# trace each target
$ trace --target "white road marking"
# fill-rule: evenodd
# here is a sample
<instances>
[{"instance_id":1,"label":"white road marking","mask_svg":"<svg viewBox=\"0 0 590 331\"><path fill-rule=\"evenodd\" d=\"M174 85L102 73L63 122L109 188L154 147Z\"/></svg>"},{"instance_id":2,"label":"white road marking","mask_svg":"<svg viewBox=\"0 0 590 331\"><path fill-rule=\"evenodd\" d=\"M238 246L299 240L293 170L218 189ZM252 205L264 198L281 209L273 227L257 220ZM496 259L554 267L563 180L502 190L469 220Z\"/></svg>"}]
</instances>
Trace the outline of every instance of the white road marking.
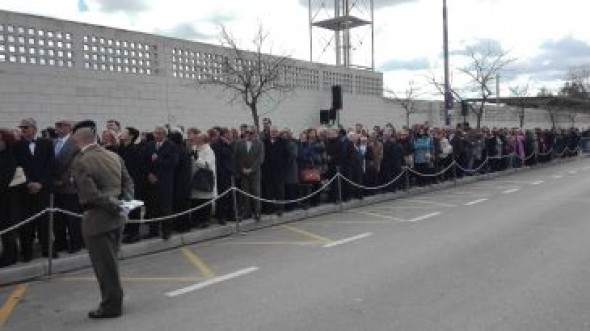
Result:
<instances>
[{"instance_id":1,"label":"white road marking","mask_svg":"<svg viewBox=\"0 0 590 331\"><path fill-rule=\"evenodd\" d=\"M529 184L533 185L538 185L544 183L544 181L540 180L538 181L536 181Z\"/></svg>"},{"instance_id":2,"label":"white road marking","mask_svg":"<svg viewBox=\"0 0 590 331\"><path fill-rule=\"evenodd\" d=\"M564 177L561 175L556 175L551 178L555 179L559 179Z\"/></svg>"},{"instance_id":3,"label":"white road marking","mask_svg":"<svg viewBox=\"0 0 590 331\"><path fill-rule=\"evenodd\" d=\"M514 193L520 190L516 188L512 188L514 189L509 189L503 192L503 194L509 194Z\"/></svg>"},{"instance_id":4,"label":"white road marking","mask_svg":"<svg viewBox=\"0 0 590 331\"><path fill-rule=\"evenodd\" d=\"M403 201L420 204L430 205L446 207L455 207L455 205L437 202L428 200L412 199L404 199Z\"/></svg>"},{"instance_id":5,"label":"white road marking","mask_svg":"<svg viewBox=\"0 0 590 331\"><path fill-rule=\"evenodd\" d=\"M570 174L574 175L577 174L578 171L569 171L569 175Z\"/></svg>"},{"instance_id":6,"label":"white road marking","mask_svg":"<svg viewBox=\"0 0 590 331\"><path fill-rule=\"evenodd\" d=\"M586 166L581 169L585 170L590 170L590 166Z\"/></svg>"},{"instance_id":7,"label":"white road marking","mask_svg":"<svg viewBox=\"0 0 590 331\"><path fill-rule=\"evenodd\" d=\"M486 198L481 198L483 199L479 199L465 203L465 206L470 206L489 200Z\"/></svg>"},{"instance_id":8,"label":"white road marking","mask_svg":"<svg viewBox=\"0 0 590 331\"><path fill-rule=\"evenodd\" d=\"M347 243L365 238L373 235L373 233L365 233L353 237L347 238L329 243L322 246L324 248L330 248L341 245Z\"/></svg>"},{"instance_id":9,"label":"white road marking","mask_svg":"<svg viewBox=\"0 0 590 331\"><path fill-rule=\"evenodd\" d=\"M430 218L437 216L441 214L441 212L436 212L432 213L417 217L412 219L406 220L404 221L407 222L416 222Z\"/></svg>"},{"instance_id":10,"label":"white road marking","mask_svg":"<svg viewBox=\"0 0 590 331\"><path fill-rule=\"evenodd\" d=\"M393 216L384 215L376 213L369 212L363 211L357 211L351 210L353 211L349 211L349 213L353 213L358 214L371 216L379 218L393 220L397 221L401 220L400 218L392 217Z\"/></svg>"},{"instance_id":11,"label":"white road marking","mask_svg":"<svg viewBox=\"0 0 590 331\"><path fill-rule=\"evenodd\" d=\"M206 287L226 281L235 278L257 271L260 268L256 267L250 267L222 276L216 277L212 279L199 283L186 287L173 291L166 293L166 296L171 297L176 297L184 294L202 289Z\"/></svg>"}]
</instances>

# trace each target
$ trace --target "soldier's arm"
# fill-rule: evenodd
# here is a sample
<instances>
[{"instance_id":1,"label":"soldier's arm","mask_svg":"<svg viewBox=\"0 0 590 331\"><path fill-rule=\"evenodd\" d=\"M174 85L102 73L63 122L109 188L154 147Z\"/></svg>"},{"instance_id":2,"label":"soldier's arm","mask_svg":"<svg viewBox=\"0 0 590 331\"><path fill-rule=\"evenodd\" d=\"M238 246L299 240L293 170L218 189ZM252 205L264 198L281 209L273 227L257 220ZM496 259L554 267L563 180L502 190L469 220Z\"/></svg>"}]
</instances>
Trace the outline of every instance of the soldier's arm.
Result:
<instances>
[{"instance_id":1,"label":"soldier's arm","mask_svg":"<svg viewBox=\"0 0 590 331\"><path fill-rule=\"evenodd\" d=\"M109 196L101 192L97 187L92 176L86 166L81 162L75 162L73 169L73 176L78 192L81 207L84 209L100 208L115 214L119 212L119 206L120 202L115 198Z\"/></svg>"}]
</instances>

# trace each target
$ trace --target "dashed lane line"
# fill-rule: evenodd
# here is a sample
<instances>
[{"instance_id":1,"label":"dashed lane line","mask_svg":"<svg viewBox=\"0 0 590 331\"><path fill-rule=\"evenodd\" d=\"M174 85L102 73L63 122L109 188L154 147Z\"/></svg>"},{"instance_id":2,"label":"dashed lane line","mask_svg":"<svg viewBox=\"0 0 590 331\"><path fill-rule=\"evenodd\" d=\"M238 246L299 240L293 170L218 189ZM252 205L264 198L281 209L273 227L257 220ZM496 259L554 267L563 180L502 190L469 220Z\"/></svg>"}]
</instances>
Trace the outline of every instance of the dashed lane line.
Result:
<instances>
[{"instance_id":1,"label":"dashed lane line","mask_svg":"<svg viewBox=\"0 0 590 331\"><path fill-rule=\"evenodd\" d=\"M555 175L551 177L554 179L560 179L564 177L561 175Z\"/></svg>"},{"instance_id":2,"label":"dashed lane line","mask_svg":"<svg viewBox=\"0 0 590 331\"><path fill-rule=\"evenodd\" d=\"M424 206L420 206L412 205L414 206L400 205L397 205L393 206L382 206L374 207L375 209L382 210L390 210L407 209L411 209L422 210L427 209L430 207ZM404 201L399 201L402 202Z\"/></svg>"},{"instance_id":3,"label":"dashed lane line","mask_svg":"<svg viewBox=\"0 0 590 331\"><path fill-rule=\"evenodd\" d=\"M544 181L542 180L538 180L540 181L536 181L529 184L533 185L539 185L544 183Z\"/></svg>"},{"instance_id":4,"label":"dashed lane line","mask_svg":"<svg viewBox=\"0 0 590 331\"><path fill-rule=\"evenodd\" d=\"M434 217L439 215L443 213L440 212L435 212L428 214L417 217L412 219L406 220L403 221L405 222L416 222Z\"/></svg>"},{"instance_id":5,"label":"dashed lane line","mask_svg":"<svg viewBox=\"0 0 590 331\"><path fill-rule=\"evenodd\" d=\"M503 191L503 194L509 194L514 193L520 190L517 188L512 188L514 189L510 189Z\"/></svg>"},{"instance_id":6,"label":"dashed lane line","mask_svg":"<svg viewBox=\"0 0 590 331\"><path fill-rule=\"evenodd\" d=\"M4 325L11 315L14 309L18 304L23 297L28 287L28 284L18 284L10 294L0 309L0 326Z\"/></svg>"},{"instance_id":7,"label":"dashed lane line","mask_svg":"<svg viewBox=\"0 0 590 331\"><path fill-rule=\"evenodd\" d=\"M229 274L213 278L203 282L179 289L174 291L168 292L164 295L171 298L186 294L195 291L229 280L246 275L259 270L259 267L249 267Z\"/></svg>"},{"instance_id":8,"label":"dashed lane line","mask_svg":"<svg viewBox=\"0 0 590 331\"><path fill-rule=\"evenodd\" d=\"M355 241L372 236L374 234L372 233L366 233L347 238L332 242L333 243L326 244L321 247L325 248L330 248Z\"/></svg>"},{"instance_id":9,"label":"dashed lane line","mask_svg":"<svg viewBox=\"0 0 590 331\"><path fill-rule=\"evenodd\" d=\"M487 198L483 198L481 199L474 200L466 203L465 202L465 206L470 206L484 202L488 200Z\"/></svg>"},{"instance_id":10,"label":"dashed lane line","mask_svg":"<svg viewBox=\"0 0 590 331\"><path fill-rule=\"evenodd\" d=\"M450 208L452 207L456 207L455 205L451 204L444 203L427 200L415 199L406 199L403 201L413 203L429 205L442 207L446 207Z\"/></svg>"},{"instance_id":11,"label":"dashed lane line","mask_svg":"<svg viewBox=\"0 0 590 331\"><path fill-rule=\"evenodd\" d=\"M403 220L400 218L398 218L386 215L379 214L377 213L363 211L353 210L352 210L348 212L351 213L363 215L370 216L378 218L391 220L398 221Z\"/></svg>"}]
</instances>

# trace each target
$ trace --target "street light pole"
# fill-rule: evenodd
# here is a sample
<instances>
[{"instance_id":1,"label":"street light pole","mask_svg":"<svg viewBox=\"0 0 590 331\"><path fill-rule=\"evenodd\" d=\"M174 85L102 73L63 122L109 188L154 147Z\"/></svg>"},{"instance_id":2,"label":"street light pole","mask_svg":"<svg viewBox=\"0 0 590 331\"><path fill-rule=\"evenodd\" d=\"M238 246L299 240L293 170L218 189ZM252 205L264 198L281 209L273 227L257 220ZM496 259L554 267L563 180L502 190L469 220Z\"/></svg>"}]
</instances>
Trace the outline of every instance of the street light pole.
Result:
<instances>
[{"instance_id":1,"label":"street light pole","mask_svg":"<svg viewBox=\"0 0 590 331\"><path fill-rule=\"evenodd\" d=\"M450 127L450 111L453 107L453 97L451 91L449 77L449 62L448 39L447 6L447 1L443 0L443 37L444 59L444 93L445 115L445 125Z\"/></svg>"}]
</instances>

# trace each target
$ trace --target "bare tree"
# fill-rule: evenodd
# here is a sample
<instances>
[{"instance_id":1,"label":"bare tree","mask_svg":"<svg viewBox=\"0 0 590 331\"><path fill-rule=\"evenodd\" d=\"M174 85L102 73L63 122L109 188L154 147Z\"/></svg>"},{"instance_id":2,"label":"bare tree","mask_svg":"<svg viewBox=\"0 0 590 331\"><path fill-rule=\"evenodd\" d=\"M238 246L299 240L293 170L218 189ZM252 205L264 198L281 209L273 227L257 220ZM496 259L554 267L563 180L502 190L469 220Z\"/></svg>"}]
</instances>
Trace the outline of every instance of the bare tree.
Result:
<instances>
[{"instance_id":1,"label":"bare tree","mask_svg":"<svg viewBox=\"0 0 590 331\"><path fill-rule=\"evenodd\" d=\"M571 128L575 128L575 125L576 119L579 115L578 111L574 110L569 110L566 114L570 124L571 124Z\"/></svg>"},{"instance_id":2,"label":"bare tree","mask_svg":"<svg viewBox=\"0 0 590 331\"><path fill-rule=\"evenodd\" d=\"M435 74L432 72L427 76L425 77L426 81L435 88L436 88L439 93L443 96L445 95L445 87L441 80L437 78ZM472 105L466 101L466 100L462 95L463 92L460 92L455 89L451 88L450 91L452 97L455 103L465 104L467 108L472 110Z\"/></svg>"},{"instance_id":3,"label":"bare tree","mask_svg":"<svg viewBox=\"0 0 590 331\"><path fill-rule=\"evenodd\" d=\"M259 105L262 100L277 101L279 96L291 91L296 83L287 76L292 75L293 62L289 56L271 56L272 48L267 45L269 35L261 25L252 41L252 52L240 48L237 40L225 27L221 25L220 42L224 47L223 54L214 55L207 59L212 62L213 69L205 71L200 79L198 84L219 86L223 88L229 97L229 102L233 103L239 100L250 110L254 126L260 127ZM263 52L268 47L268 53Z\"/></svg>"},{"instance_id":4,"label":"bare tree","mask_svg":"<svg viewBox=\"0 0 590 331\"><path fill-rule=\"evenodd\" d=\"M559 104L554 102L548 101L546 104L546 108L548 112L549 118L551 122L552 126L552 130L555 130L557 127L560 108ZM537 94L538 97L553 97L553 93L545 87L542 87Z\"/></svg>"},{"instance_id":5,"label":"bare tree","mask_svg":"<svg viewBox=\"0 0 590 331\"><path fill-rule=\"evenodd\" d=\"M468 47L466 50L466 55L469 59L470 63L463 68L458 69L464 74L471 78L471 90L479 95L479 99L478 103L469 107L476 116L477 124L477 128L480 128L482 118L484 113L487 100L493 95L493 87L491 85L502 70L516 59L508 56L508 52L504 51L498 46L490 43L485 47Z\"/></svg>"},{"instance_id":6,"label":"bare tree","mask_svg":"<svg viewBox=\"0 0 590 331\"><path fill-rule=\"evenodd\" d=\"M590 65L582 65L569 68L569 70L566 76L564 87L560 90L560 94L581 99L590 99Z\"/></svg>"},{"instance_id":7,"label":"bare tree","mask_svg":"<svg viewBox=\"0 0 590 331\"><path fill-rule=\"evenodd\" d=\"M523 98L529 97L530 81L525 85L520 85L514 86L509 88L512 95L518 98L519 100L517 103L517 108L520 128L523 128L524 124L525 116L525 104Z\"/></svg>"},{"instance_id":8,"label":"bare tree","mask_svg":"<svg viewBox=\"0 0 590 331\"><path fill-rule=\"evenodd\" d=\"M403 93L397 93L389 88L384 92L391 94L393 98L391 100L395 103L399 105L404 109L406 122L406 127L410 127L410 116L417 111L416 100L419 95L419 88L415 87L414 81L410 80L408 83L408 86Z\"/></svg>"}]
</instances>

